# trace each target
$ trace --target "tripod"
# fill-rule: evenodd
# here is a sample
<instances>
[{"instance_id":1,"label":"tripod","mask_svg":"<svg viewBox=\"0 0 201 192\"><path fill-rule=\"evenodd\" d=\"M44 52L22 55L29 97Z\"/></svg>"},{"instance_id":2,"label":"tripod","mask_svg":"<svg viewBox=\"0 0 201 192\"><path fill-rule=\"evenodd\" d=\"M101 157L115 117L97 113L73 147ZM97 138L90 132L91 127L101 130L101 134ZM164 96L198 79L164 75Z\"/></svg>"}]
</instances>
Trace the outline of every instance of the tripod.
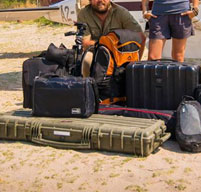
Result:
<instances>
[{"instance_id":1,"label":"tripod","mask_svg":"<svg viewBox=\"0 0 201 192\"><path fill-rule=\"evenodd\" d=\"M82 55L83 51L82 40L84 33L85 29L86 31L86 26L88 26L84 23L79 23L77 22L73 25L77 26L77 31L75 32L76 31L71 31L64 34L65 36L69 36L74 35L76 36L75 41L75 45L73 45L72 49L74 50L75 56L75 67L73 73L72 71L72 75L77 76L81 76L81 65Z\"/></svg>"}]
</instances>

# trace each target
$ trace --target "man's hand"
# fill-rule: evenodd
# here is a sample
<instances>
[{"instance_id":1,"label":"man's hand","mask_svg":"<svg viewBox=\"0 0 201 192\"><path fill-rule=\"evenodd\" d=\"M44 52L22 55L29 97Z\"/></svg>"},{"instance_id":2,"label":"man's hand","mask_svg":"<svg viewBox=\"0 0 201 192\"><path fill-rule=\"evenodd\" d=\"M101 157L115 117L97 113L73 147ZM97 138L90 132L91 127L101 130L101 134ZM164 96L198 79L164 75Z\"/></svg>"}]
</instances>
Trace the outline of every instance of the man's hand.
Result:
<instances>
[{"instance_id":1,"label":"man's hand","mask_svg":"<svg viewBox=\"0 0 201 192\"><path fill-rule=\"evenodd\" d=\"M88 47L89 47L94 45L95 43L95 41L93 40L91 40L91 35L83 37L82 44L85 51Z\"/></svg>"},{"instance_id":2,"label":"man's hand","mask_svg":"<svg viewBox=\"0 0 201 192\"><path fill-rule=\"evenodd\" d=\"M157 16L152 14L150 10L149 12L149 0L142 0L142 12L143 18L149 20L151 17L156 18L157 18Z\"/></svg>"},{"instance_id":3,"label":"man's hand","mask_svg":"<svg viewBox=\"0 0 201 192\"><path fill-rule=\"evenodd\" d=\"M157 18L157 16L152 14L151 12L145 11L143 14L143 18L149 20L151 17L156 18Z\"/></svg>"},{"instance_id":4,"label":"man's hand","mask_svg":"<svg viewBox=\"0 0 201 192\"><path fill-rule=\"evenodd\" d=\"M196 16L198 15L195 15L195 12L191 10L190 10L182 13L180 14L183 16L188 15L190 19L191 19Z\"/></svg>"}]
</instances>

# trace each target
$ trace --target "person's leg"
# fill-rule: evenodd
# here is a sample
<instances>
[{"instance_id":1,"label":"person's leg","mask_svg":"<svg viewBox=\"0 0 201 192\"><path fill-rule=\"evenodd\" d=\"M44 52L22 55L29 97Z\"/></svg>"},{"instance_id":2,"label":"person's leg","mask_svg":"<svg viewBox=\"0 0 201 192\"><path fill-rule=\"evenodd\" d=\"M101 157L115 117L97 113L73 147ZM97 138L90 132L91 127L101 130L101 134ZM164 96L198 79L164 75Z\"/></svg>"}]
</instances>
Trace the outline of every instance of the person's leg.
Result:
<instances>
[{"instance_id":1,"label":"person's leg","mask_svg":"<svg viewBox=\"0 0 201 192\"><path fill-rule=\"evenodd\" d=\"M88 51L85 55L83 59L82 64L81 63L82 67L81 72L83 77L89 77L90 75L90 68L92 63L93 57L93 52Z\"/></svg>"},{"instance_id":2,"label":"person's leg","mask_svg":"<svg viewBox=\"0 0 201 192\"><path fill-rule=\"evenodd\" d=\"M172 41L172 59L176 60L180 62L183 62L184 60L185 50L186 46L187 38L183 39L179 39L173 38Z\"/></svg>"},{"instance_id":3,"label":"person's leg","mask_svg":"<svg viewBox=\"0 0 201 192\"><path fill-rule=\"evenodd\" d=\"M149 31L149 45L148 60L156 60L161 59L162 55L163 48L167 38L168 40L170 37L170 32L168 24L168 16L166 15L160 15L162 16L157 16L157 18L151 18L149 21L150 28Z\"/></svg>"},{"instance_id":4,"label":"person's leg","mask_svg":"<svg viewBox=\"0 0 201 192\"><path fill-rule=\"evenodd\" d=\"M166 40L167 39L150 39L149 42L149 49L148 56L148 60L156 60L161 59L162 55L163 48L165 44Z\"/></svg>"},{"instance_id":5,"label":"person's leg","mask_svg":"<svg viewBox=\"0 0 201 192\"><path fill-rule=\"evenodd\" d=\"M186 46L187 38L194 34L193 25L192 27L192 22L188 15L181 16L183 15L179 14L176 14L174 15L169 15L169 25L171 29L172 43L172 59L182 62L184 61L185 50Z\"/></svg>"}]
</instances>

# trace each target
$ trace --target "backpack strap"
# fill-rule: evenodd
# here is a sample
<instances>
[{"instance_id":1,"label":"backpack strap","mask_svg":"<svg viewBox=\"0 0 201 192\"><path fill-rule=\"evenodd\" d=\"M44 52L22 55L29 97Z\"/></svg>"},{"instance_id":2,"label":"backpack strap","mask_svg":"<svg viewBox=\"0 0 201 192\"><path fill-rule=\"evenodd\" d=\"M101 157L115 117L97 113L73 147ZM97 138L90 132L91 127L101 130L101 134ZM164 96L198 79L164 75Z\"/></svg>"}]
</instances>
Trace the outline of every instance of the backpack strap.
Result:
<instances>
[{"instance_id":1,"label":"backpack strap","mask_svg":"<svg viewBox=\"0 0 201 192\"><path fill-rule=\"evenodd\" d=\"M126 97L113 97L112 99L110 98L104 99L103 102L102 100L100 104L113 104L121 101L124 102L126 101Z\"/></svg>"}]
</instances>

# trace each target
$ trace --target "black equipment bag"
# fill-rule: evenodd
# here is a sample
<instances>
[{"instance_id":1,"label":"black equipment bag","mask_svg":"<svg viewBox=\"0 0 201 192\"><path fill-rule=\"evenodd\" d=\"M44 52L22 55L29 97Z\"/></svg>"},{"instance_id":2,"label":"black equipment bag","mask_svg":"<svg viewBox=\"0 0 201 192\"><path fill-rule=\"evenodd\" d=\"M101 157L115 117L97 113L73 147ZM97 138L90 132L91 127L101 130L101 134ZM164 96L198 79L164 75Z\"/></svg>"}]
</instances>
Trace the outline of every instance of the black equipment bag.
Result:
<instances>
[{"instance_id":1,"label":"black equipment bag","mask_svg":"<svg viewBox=\"0 0 201 192\"><path fill-rule=\"evenodd\" d=\"M106 105L100 104L99 107L99 114L110 115L114 115L130 117L142 118L151 119L159 119L164 121L167 128L167 130L166 131L171 133L171 138L174 139L175 139L176 120L176 111L172 110L158 110L144 109L134 108L124 107L117 105Z\"/></svg>"},{"instance_id":2,"label":"black equipment bag","mask_svg":"<svg viewBox=\"0 0 201 192\"><path fill-rule=\"evenodd\" d=\"M195 100L192 99L194 98L185 97L179 106L177 110L177 117L176 134L176 138L178 142L181 149L186 151L193 152L201 152L201 106L199 102Z\"/></svg>"},{"instance_id":3,"label":"black equipment bag","mask_svg":"<svg viewBox=\"0 0 201 192\"><path fill-rule=\"evenodd\" d=\"M62 74L63 72L63 71L59 66L57 63L46 60L44 57L35 57L26 60L23 62L22 77L23 96L23 107L26 108L32 108L32 93L34 78L40 74L41 73L55 73Z\"/></svg>"},{"instance_id":4,"label":"black equipment bag","mask_svg":"<svg viewBox=\"0 0 201 192\"><path fill-rule=\"evenodd\" d=\"M91 78L85 78L69 76L64 77L60 77L53 75L46 74L42 77L36 77L34 81L33 96L33 115L38 116L62 117L88 117L94 113L97 113L98 109L98 94L97 94L95 81Z\"/></svg>"},{"instance_id":5,"label":"black equipment bag","mask_svg":"<svg viewBox=\"0 0 201 192\"><path fill-rule=\"evenodd\" d=\"M72 49L68 49L62 44L58 47L60 48L56 47L53 43L51 43L48 48L46 52L45 57L48 61L55 62L59 64L59 66L61 66L65 68L67 73L70 74L71 74L75 67L75 51Z\"/></svg>"},{"instance_id":6,"label":"black equipment bag","mask_svg":"<svg viewBox=\"0 0 201 192\"><path fill-rule=\"evenodd\" d=\"M157 109L164 110L176 110L184 95L193 96L195 89L199 83L199 65L190 65L187 63L180 63L175 61L163 60L160 61L142 61L129 64L126 69L126 86L127 106L137 108Z\"/></svg>"}]
</instances>

